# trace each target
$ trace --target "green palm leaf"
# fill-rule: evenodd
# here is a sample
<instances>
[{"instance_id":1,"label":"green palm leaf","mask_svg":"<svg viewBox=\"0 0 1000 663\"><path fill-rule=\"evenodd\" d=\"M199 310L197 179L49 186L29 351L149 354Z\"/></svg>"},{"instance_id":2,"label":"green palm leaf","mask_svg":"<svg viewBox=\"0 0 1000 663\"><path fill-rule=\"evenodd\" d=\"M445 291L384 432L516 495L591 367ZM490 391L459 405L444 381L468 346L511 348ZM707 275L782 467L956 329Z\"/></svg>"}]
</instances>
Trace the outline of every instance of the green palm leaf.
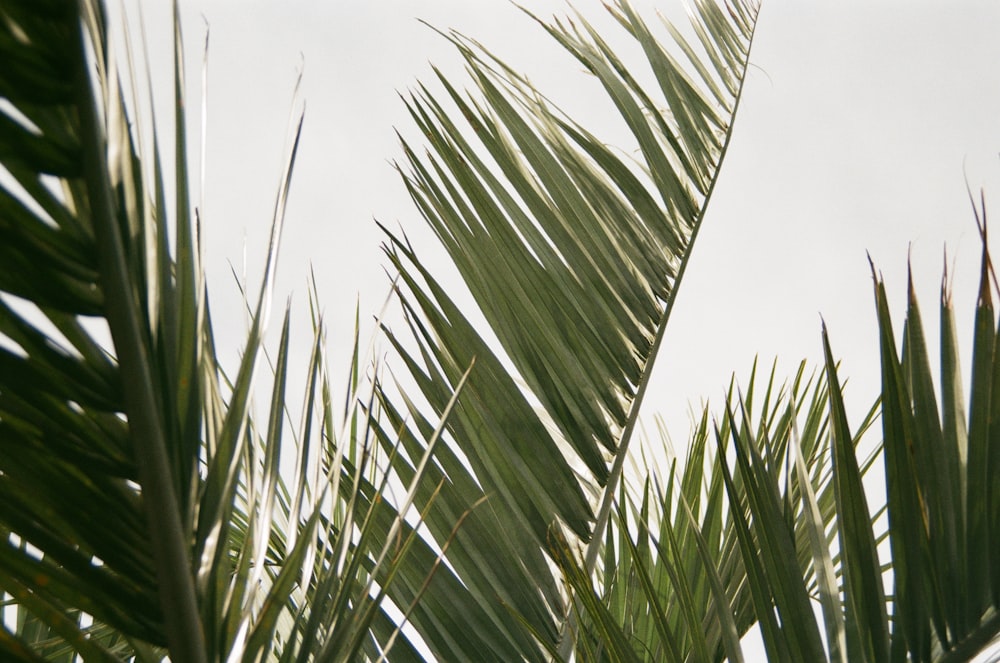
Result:
<instances>
[{"instance_id":1,"label":"green palm leaf","mask_svg":"<svg viewBox=\"0 0 1000 663\"><path fill-rule=\"evenodd\" d=\"M135 154L114 110L120 93L105 50L102 6L86 2L79 16L75 2L43 4L5 3L4 8L6 43L20 54L7 94L20 116L5 113L4 166L9 176L2 189L4 246L36 248L20 256L37 258L36 281L6 277L5 291L37 305L37 312L66 339L56 344L23 311L4 304L3 331L21 350L3 352L3 397L5 524L14 534L42 550L41 558L8 547L5 556L13 596L29 590L37 604L56 614L73 606L140 638L162 645L170 641L194 661L205 659L180 501L197 457L171 464L167 451L168 421L176 422L175 391L167 401L159 397L165 389L176 389L155 361L162 330L145 318L148 292L145 263L155 266L165 255L144 255L143 210L128 209L128 204L145 205L144 195L134 196ZM104 314L118 355L116 365L80 323L78 315ZM193 386L201 380L184 365L182 379ZM65 295L54 297L49 290L70 279ZM29 574L54 577L52 584L31 583ZM177 580L157 593L156 578ZM61 195L44 178L57 176ZM34 74L35 85L13 86ZM150 301L148 307L159 310L163 302ZM142 488L142 500L131 483ZM129 424L114 415L123 412ZM87 67L93 57L95 74Z\"/></svg>"},{"instance_id":2,"label":"green palm leaf","mask_svg":"<svg viewBox=\"0 0 1000 663\"><path fill-rule=\"evenodd\" d=\"M828 613L843 613L827 533L836 505L830 460L832 426L828 409L831 398L825 379L805 379L804 364L788 387L779 389L772 373L757 404L754 371L744 396L731 388L726 408L713 427L706 407L680 470L673 464L669 483L663 488L648 481L636 497L624 494L616 520L616 538L607 542L600 565L606 572L596 589L591 578L576 573L579 561L572 553L559 559L567 580L579 595L587 595L579 639L588 644L578 652L584 659L607 660L616 644L627 641L631 655L646 661L744 660L740 640L753 624L760 624L769 661L826 660L828 648L822 643L810 603L818 592ZM843 618L838 639L835 626L827 631L830 656L843 661Z\"/></svg>"},{"instance_id":3,"label":"green palm leaf","mask_svg":"<svg viewBox=\"0 0 1000 663\"><path fill-rule=\"evenodd\" d=\"M627 1L608 8L642 52L657 84L648 90L582 16L542 26L593 76L635 138L638 160L625 159L558 110L524 79L479 45L457 34L448 35L463 57L480 96L464 95L440 74L443 98L421 85L405 102L430 147L425 154L404 139L404 180L416 204L456 266L490 328L487 333L474 324L403 237L388 231L387 255L400 276L400 299L409 333L387 331L422 399L440 413L452 385L474 358L476 363L463 398L450 421L440 462L450 484L439 497L454 514L486 496L486 504L469 516L446 558L456 581L467 587L476 608L463 630L473 644L453 644L439 626L413 619L436 655L443 659L511 660L514 656L537 660L565 626L564 600L547 553L553 523L577 541L589 543L582 569L593 574L653 363L727 146L746 68L756 10L750 3L698 3L692 14L696 47L670 27L668 48ZM413 421L414 451L420 450L420 428L430 428L420 407L407 405L394 421ZM497 650L473 623L500 625L505 648ZM523 643L509 610L528 621L540 644ZM510 559L502 577L494 571L500 558ZM501 556L476 559L485 550L504 551Z\"/></svg>"},{"instance_id":4,"label":"green palm leaf","mask_svg":"<svg viewBox=\"0 0 1000 663\"><path fill-rule=\"evenodd\" d=\"M891 550L894 580L892 650L904 652L914 661L965 661L1000 633L998 593L994 591L1000 571L995 554L1000 523L994 486L1000 476L1000 459L995 452L997 356L996 351L996 317L992 305L991 282L995 282L988 248L983 206L975 210L984 244L973 341L971 395L967 414L962 392L950 289L945 275L941 304L941 405L934 394L921 319L911 277L902 348L897 352L883 281L876 278L876 300L880 326L883 375L883 411Z\"/></svg>"},{"instance_id":5,"label":"green palm leaf","mask_svg":"<svg viewBox=\"0 0 1000 663\"><path fill-rule=\"evenodd\" d=\"M452 32L476 91L469 95L441 75L403 100L428 146L403 140L403 182L469 291L454 292L401 233L385 230L400 319L380 326L401 363L393 376L355 347L345 411L334 408L316 292L311 292L312 347L295 423L291 412L289 308L274 347L265 344L278 242L302 125L299 119L275 203L267 262L259 291L247 297L248 331L235 371L222 370L216 352L189 177L182 43L175 5L172 128L157 122L120 77L101 0L0 0L0 481L0 658L16 661L400 660L622 660L742 660L740 638L758 622L770 660L963 661L1000 633L1000 475L998 342L985 228L968 416L961 388L949 291L942 298L942 386L937 400L913 287L898 352L881 278L875 280L881 347L888 532L870 509L862 478L877 456L858 461L857 447L875 412L852 434L825 328L825 373L813 382L801 370L789 388L731 389L722 415L703 413L683 464L628 480L624 470L651 372L728 146L744 80L757 10L754 2L694 0L690 30L650 24L625 0L607 7L638 53L641 73L580 15L547 23L529 14L587 73L634 138L632 154L611 149L480 44ZM169 144L176 170L161 167L162 146ZM891 592L880 584L891 567Z\"/></svg>"},{"instance_id":6,"label":"green palm leaf","mask_svg":"<svg viewBox=\"0 0 1000 663\"><path fill-rule=\"evenodd\" d=\"M999 567L990 561L994 534L1000 528L990 488L1000 473L988 442L992 434L993 384L996 375L995 318L991 303L992 267L982 224L984 246L973 353L973 380L967 420L961 392L951 295L945 278L941 314L941 401L934 393L921 318L911 279L902 347L898 349L882 277L874 277L882 367L882 451L887 491L886 522L870 509L862 478L877 456L858 462L858 443L874 412L854 434L850 430L828 335L824 327L823 338L829 394L829 470L816 474L802 458L795 458L796 473L782 472L780 444L756 445L744 439L748 426L730 428L737 452L734 472L724 463L719 469L724 477L757 621L761 626L769 660L969 661L1000 634L997 600L989 592ZM814 592L820 604L826 635L825 647L818 645L818 623L808 602ZM890 590L882 588L885 572L891 572ZM798 568L786 562L794 552L799 558ZM971 578L968 566L977 565L981 572ZM981 521L977 527L968 526L970 517ZM888 538L888 554L878 546Z\"/></svg>"},{"instance_id":7,"label":"green palm leaf","mask_svg":"<svg viewBox=\"0 0 1000 663\"><path fill-rule=\"evenodd\" d=\"M0 591L12 597L0 626L0 656L5 660L163 660L354 660L362 653L374 659L392 644L394 627L382 599L411 547L412 536L379 537L383 530L407 533L408 499L389 507L382 497L392 476L376 463L373 433L356 397L363 387L354 369L347 412L334 410L324 354L322 321L314 315L313 346L298 426L289 422L287 373L291 334L288 310L274 357L266 417L258 417L253 403L260 365L268 355L264 342L280 230L301 128L300 118L278 193L263 282L248 309L250 323L239 364L230 380L216 356L198 240L198 213L190 201L181 35L174 6L174 174L163 174L159 149L169 132L161 125L143 126L141 104L129 96L111 51L104 8L99 0L0 1L0 45L5 63L0 78L0 186ZM409 491L421 486L436 434L430 431L428 449L402 484ZM290 487L279 471L289 462L300 471ZM167 218L166 196L174 193L176 218ZM151 150L139 149L151 128ZM355 368L364 360L356 345Z\"/></svg>"}]
</instances>

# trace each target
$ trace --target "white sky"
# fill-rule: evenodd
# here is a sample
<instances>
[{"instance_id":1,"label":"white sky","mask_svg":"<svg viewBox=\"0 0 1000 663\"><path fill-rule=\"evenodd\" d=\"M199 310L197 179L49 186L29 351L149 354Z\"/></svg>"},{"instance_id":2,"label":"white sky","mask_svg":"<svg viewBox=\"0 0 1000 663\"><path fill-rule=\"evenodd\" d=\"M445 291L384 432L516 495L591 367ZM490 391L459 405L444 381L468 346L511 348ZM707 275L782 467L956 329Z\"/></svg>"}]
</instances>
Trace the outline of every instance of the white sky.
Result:
<instances>
[{"instance_id":1,"label":"white sky","mask_svg":"<svg viewBox=\"0 0 1000 663\"><path fill-rule=\"evenodd\" d=\"M907 252L910 247L925 320L935 338L943 246L959 258L956 296L963 353L969 353L979 243L965 187L1000 192L1000 5L992 0L924 1L764 0L734 138L671 321L644 415L663 414L677 446L688 433L688 403L719 398L733 372L745 378L756 354L766 366L777 356L780 376L790 376L801 359L820 362L820 314L830 328L835 353L843 359L841 378L849 377L848 405L855 418L868 408L878 388L877 334L867 251L886 276L898 327L901 323ZM462 80L452 48L415 18L471 35L530 75L537 85L580 111L595 132L615 137L614 116L595 99L580 96L581 69L553 48L539 29L505 0L339 0L185 0L181 3L188 46L191 98L196 100L203 17L210 26L207 168L203 226L218 337L237 340L242 326L238 297L226 261L242 265L244 236L251 283L259 276L271 211L284 156L293 85L304 62L305 132L294 179L280 261L279 300L294 290L299 324L306 325L308 266L315 268L334 360L347 361L356 300L364 322L378 310L388 288L374 218L402 228L423 247L422 222L389 162L402 156L392 127L411 128L397 93L431 77L429 60ZM151 49L163 48L167 28L161 15L146 7ZM575 6L597 23L608 24L597 0L579 0ZM562 2L523 0L541 16L564 11ZM676 0L656 3L675 16ZM309 350L303 346L296 360L303 367Z\"/></svg>"}]
</instances>

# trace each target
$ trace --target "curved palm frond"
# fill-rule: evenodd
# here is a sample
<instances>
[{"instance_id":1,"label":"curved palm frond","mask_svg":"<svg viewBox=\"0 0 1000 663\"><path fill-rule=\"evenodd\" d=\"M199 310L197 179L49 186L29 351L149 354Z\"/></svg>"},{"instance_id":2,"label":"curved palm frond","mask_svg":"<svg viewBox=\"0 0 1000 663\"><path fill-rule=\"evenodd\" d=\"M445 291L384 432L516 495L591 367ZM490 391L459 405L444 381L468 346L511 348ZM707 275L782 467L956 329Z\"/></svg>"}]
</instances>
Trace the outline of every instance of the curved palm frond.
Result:
<instances>
[{"instance_id":1,"label":"curved palm frond","mask_svg":"<svg viewBox=\"0 0 1000 663\"><path fill-rule=\"evenodd\" d=\"M287 309L274 361L266 422L256 415L253 404L280 231L301 125L300 119L277 197L267 265L259 293L248 306L250 323L239 363L231 381L217 360L198 240L198 212L190 201L180 23L174 5L174 176L162 172L159 150L165 127L153 121L151 149L142 149L143 115L120 79L102 3L98 0L4 0L0 3L1 105L0 110L0 589L8 598L0 609L0 656L5 660L161 660L355 660L361 651L374 660L393 643L395 626L382 600L411 540L377 533L403 531L410 501L379 507L390 476L377 458L368 418L352 396L345 414L333 409L317 315L299 426L289 423L287 381L290 329ZM429 432L432 443L402 486L408 491L421 484L435 434ZM351 393L361 390L357 346ZM290 463L298 472L290 486L280 472ZM175 218L167 219L166 196L175 195Z\"/></svg>"},{"instance_id":2,"label":"curved palm frond","mask_svg":"<svg viewBox=\"0 0 1000 663\"><path fill-rule=\"evenodd\" d=\"M642 51L656 85L647 89L582 16L542 26L592 75L635 137L639 156L633 164L553 107L528 81L476 43L454 33L448 36L465 60L480 97L465 96L439 73L446 97L441 101L423 86L405 102L430 148L425 155L403 140L408 169L403 177L412 197L457 268L502 350L493 348L404 238L388 231L387 255L400 276L400 297L409 333L387 331L423 401L440 413L457 379L474 359L476 364L437 457L443 488L436 498L450 514L428 527L439 543L456 516L485 497L486 503L469 514L427 593L459 601L464 608L444 622L430 611L412 615L414 625L436 656L445 660L538 660L566 627L564 597L547 551L551 527L557 522L574 540L589 542L584 568L594 572L651 370L727 146L744 79L757 9L752 2L696 2L691 15L696 46L670 25L668 47L627 1L608 8ZM418 403L385 396L389 431L405 425L417 454L433 419ZM537 635L526 639L523 618Z\"/></svg>"},{"instance_id":3,"label":"curved palm frond","mask_svg":"<svg viewBox=\"0 0 1000 663\"><path fill-rule=\"evenodd\" d=\"M196 395L200 376L193 360L178 363L177 338L190 348L201 341L198 334L165 334L165 326L192 325L198 308L193 281L163 282L166 240L143 221L150 209L139 185L136 156L120 110L117 76L108 57L103 6L90 3L56 2L35 4L8 2L3 7L5 45L15 56L5 78L4 145L3 246L15 256L4 268L3 291L37 306L35 316L4 298L2 330L11 343L3 351L0 422L3 428L4 527L12 535L4 536L5 590L47 620L50 628L79 645L85 640L66 611L75 608L155 645L172 644L199 662L206 651L198 613L184 521L198 458L181 444L168 451L167 437L190 441L187 427L201 422L177 416ZM118 355L116 362L81 322L80 316L104 316ZM149 318L150 311L169 313L157 323ZM55 332L38 328L43 319ZM178 391L181 378L192 388ZM171 589L157 592L158 580ZM164 297L164 287L178 296Z\"/></svg>"}]
</instances>

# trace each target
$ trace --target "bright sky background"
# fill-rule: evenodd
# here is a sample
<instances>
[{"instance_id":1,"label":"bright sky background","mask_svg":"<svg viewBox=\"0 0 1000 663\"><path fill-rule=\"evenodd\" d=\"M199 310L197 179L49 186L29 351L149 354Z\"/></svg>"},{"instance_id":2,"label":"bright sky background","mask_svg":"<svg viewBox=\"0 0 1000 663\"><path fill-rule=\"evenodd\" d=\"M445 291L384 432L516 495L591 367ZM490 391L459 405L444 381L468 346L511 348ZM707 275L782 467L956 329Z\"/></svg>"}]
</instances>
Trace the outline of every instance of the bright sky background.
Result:
<instances>
[{"instance_id":1,"label":"bright sky background","mask_svg":"<svg viewBox=\"0 0 1000 663\"><path fill-rule=\"evenodd\" d=\"M719 398L733 373L745 379L756 354L766 366L777 356L780 376L791 376L800 360L821 361L820 314L826 319L848 388L848 404L855 419L869 407L878 389L877 335L867 251L887 278L896 322L900 326L909 249L929 333L935 338L943 249L958 263L955 293L963 354L969 351L980 242L966 191L986 187L989 207L1000 193L1000 5L993 0L928 1L764 0L734 138L669 327L644 415L662 414L678 447L688 434L688 404ZM554 49L540 29L505 0L251 0L183 0L181 4L188 47L190 99L198 100L201 42L206 21L211 31L208 71L207 166L202 226L218 335L236 351L242 323L239 300L227 261L242 270L244 239L251 284L259 277L273 201L286 148L297 71L305 69L299 99L306 102L305 130L292 188L280 262L279 301L294 290L299 324L307 324L307 278L312 265L326 312L332 358L346 363L357 300L366 333L388 287L374 219L403 228L420 248L428 246L421 220L389 163L402 155L392 127L412 131L397 93L431 78L430 61L464 84L457 57L445 40L415 19L460 31L484 43L577 113L597 134L615 138L617 120L597 98L588 98L581 68ZM166 48L166 18L146 6L151 50ZM598 0L578 0L575 5L596 24L609 25ZM542 16L566 11L563 2L524 0L525 5ZM664 0L656 5L677 17L677 0ZM299 366L305 366L308 347L297 352Z\"/></svg>"}]
</instances>

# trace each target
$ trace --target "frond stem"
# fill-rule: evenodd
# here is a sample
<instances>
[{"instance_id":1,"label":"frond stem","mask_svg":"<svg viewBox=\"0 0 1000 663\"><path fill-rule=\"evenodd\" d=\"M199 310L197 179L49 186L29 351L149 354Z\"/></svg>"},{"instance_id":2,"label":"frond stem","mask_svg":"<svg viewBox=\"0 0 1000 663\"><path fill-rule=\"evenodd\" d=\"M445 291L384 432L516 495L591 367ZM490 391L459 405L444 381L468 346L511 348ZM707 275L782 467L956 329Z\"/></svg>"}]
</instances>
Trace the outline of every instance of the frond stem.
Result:
<instances>
[{"instance_id":1,"label":"frond stem","mask_svg":"<svg viewBox=\"0 0 1000 663\"><path fill-rule=\"evenodd\" d=\"M650 379L653 365L658 354L672 310L708 205L716 187L723 162L733 134L734 121L742 96L756 25L756 18L750 34L731 114L731 120L719 153L717 169L707 192L669 295L649 353L649 359L643 369L628 415L602 497L596 520L584 558L584 571L592 577L604 538L604 534L609 522L611 510L623 471L624 463ZM561 660L569 660L574 647L573 638L567 636L574 628L576 611L571 610L563 629L560 656Z\"/></svg>"},{"instance_id":2,"label":"frond stem","mask_svg":"<svg viewBox=\"0 0 1000 663\"><path fill-rule=\"evenodd\" d=\"M719 154L719 167L707 193L683 257L664 309L664 313L658 327L649 353L650 359L644 367L628 416L604 492L592 536L585 555L585 570L589 573L593 572L603 536L603 531L607 525L617 486L620 480L628 447L638 420L638 416L650 379L653 365L658 354L680 285L692 254L692 250L721 171L721 165L730 143L733 132L732 121ZM752 32L747 51L747 58L743 64L740 81L731 116L735 118L741 98L754 33Z\"/></svg>"},{"instance_id":3,"label":"frond stem","mask_svg":"<svg viewBox=\"0 0 1000 663\"><path fill-rule=\"evenodd\" d=\"M138 303L129 275L117 212L113 199L106 150L106 134L99 111L101 103L89 70L95 57L102 58L101 44L88 42L87 23L98 20L92 13L87 0L80 0L76 83L77 107L80 114L83 173L90 203L90 211L98 248L101 284L105 302L105 313L114 344L121 377L130 438L138 469L169 650L173 660L195 663L207 663L204 634L200 622L187 542L173 485L173 474L168 459L161 411L156 395L150 361L148 340L141 323ZM117 82L108 80L105 84L113 87Z\"/></svg>"}]
</instances>

